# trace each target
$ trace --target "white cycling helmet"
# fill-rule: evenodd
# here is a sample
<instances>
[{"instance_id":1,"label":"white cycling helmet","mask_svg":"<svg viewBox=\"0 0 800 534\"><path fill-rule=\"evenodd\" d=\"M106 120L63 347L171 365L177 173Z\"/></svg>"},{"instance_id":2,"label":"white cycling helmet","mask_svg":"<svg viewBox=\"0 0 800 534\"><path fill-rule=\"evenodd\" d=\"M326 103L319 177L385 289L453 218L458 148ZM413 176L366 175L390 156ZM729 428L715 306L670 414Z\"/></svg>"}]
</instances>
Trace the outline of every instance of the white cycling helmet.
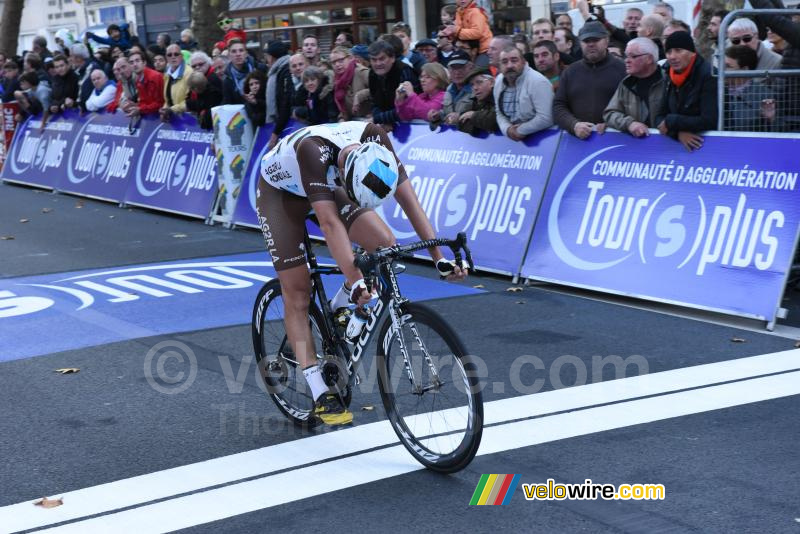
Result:
<instances>
[{"instance_id":1,"label":"white cycling helmet","mask_svg":"<svg viewBox=\"0 0 800 534\"><path fill-rule=\"evenodd\" d=\"M396 192L399 175L397 162L392 152L381 144L373 142L367 142L350 152L346 159L344 169L344 187L350 199L362 207L375 208Z\"/></svg>"}]
</instances>

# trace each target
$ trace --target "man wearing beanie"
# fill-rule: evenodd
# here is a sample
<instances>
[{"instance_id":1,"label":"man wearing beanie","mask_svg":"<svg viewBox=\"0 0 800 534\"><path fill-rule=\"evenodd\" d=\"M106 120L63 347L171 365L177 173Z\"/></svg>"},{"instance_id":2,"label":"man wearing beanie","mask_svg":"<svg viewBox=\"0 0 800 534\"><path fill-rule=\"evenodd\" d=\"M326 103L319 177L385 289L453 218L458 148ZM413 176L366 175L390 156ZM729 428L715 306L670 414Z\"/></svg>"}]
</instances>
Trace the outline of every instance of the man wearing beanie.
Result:
<instances>
[{"instance_id":1,"label":"man wearing beanie","mask_svg":"<svg viewBox=\"0 0 800 534\"><path fill-rule=\"evenodd\" d=\"M268 145L270 149L276 145L280 136L288 123L290 116L292 99L294 92L294 86L289 65L290 58L287 45L282 40L273 40L268 43L265 50L267 64L269 69L268 73L266 95L266 122L274 122L274 128Z\"/></svg>"},{"instance_id":2,"label":"man wearing beanie","mask_svg":"<svg viewBox=\"0 0 800 534\"><path fill-rule=\"evenodd\" d=\"M555 121L561 128L580 139L587 139L595 128L600 132L605 128L603 122L603 112L626 73L624 62L609 55L607 50L609 41L607 29L598 21L589 21L580 29L579 36L583 58L569 65L561 75L553 106L553 113Z\"/></svg>"},{"instance_id":3,"label":"man wearing beanie","mask_svg":"<svg viewBox=\"0 0 800 534\"><path fill-rule=\"evenodd\" d=\"M710 66L696 51L694 43L688 32L680 31L672 34L667 38L665 45L668 65L666 88L656 120L657 127L663 135L668 135L678 140L690 151L698 149L703 145L703 139L696 133L715 129L717 125L718 110L717 87L716 80L712 77Z\"/></svg>"}]
</instances>

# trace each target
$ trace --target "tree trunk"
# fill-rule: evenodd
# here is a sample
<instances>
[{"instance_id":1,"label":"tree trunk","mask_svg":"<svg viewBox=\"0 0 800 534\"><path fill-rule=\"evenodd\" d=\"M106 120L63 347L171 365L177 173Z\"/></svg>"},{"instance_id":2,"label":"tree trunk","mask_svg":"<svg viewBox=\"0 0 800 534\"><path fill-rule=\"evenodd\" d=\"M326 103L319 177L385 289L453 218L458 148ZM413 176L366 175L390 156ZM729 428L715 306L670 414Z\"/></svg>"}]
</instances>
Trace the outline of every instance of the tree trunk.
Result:
<instances>
[{"instance_id":1,"label":"tree trunk","mask_svg":"<svg viewBox=\"0 0 800 534\"><path fill-rule=\"evenodd\" d=\"M229 7L229 0L192 0L191 15L192 20L191 24L191 28L201 50L210 53L214 44L222 39L224 34L216 24L218 16L222 11L228 11Z\"/></svg>"},{"instance_id":2,"label":"tree trunk","mask_svg":"<svg viewBox=\"0 0 800 534\"><path fill-rule=\"evenodd\" d=\"M17 53L18 42L22 13L24 5L24 0L6 0L4 6L0 23L0 50L9 57L14 57Z\"/></svg>"}]
</instances>

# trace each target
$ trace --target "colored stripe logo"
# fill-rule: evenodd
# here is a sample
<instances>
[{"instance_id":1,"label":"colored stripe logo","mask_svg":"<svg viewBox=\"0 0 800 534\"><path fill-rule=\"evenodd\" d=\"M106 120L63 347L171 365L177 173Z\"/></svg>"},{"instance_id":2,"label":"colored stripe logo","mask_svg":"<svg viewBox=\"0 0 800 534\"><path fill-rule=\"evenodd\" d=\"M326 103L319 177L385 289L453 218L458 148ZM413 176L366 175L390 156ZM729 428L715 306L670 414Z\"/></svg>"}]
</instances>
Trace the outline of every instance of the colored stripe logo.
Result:
<instances>
[{"instance_id":1,"label":"colored stripe logo","mask_svg":"<svg viewBox=\"0 0 800 534\"><path fill-rule=\"evenodd\" d=\"M519 482L520 475L516 474L483 474L480 479L471 499L468 505L505 505L509 504Z\"/></svg>"}]
</instances>

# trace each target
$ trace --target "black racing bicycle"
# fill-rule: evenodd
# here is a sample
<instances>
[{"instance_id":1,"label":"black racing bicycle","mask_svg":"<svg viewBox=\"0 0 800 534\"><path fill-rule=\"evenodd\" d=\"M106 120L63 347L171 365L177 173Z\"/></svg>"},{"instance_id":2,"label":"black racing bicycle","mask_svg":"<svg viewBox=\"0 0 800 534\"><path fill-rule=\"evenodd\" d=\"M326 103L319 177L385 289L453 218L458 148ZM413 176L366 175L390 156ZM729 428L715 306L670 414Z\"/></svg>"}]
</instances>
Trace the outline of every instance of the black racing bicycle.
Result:
<instances>
[{"instance_id":1,"label":"black racing bicycle","mask_svg":"<svg viewBox=\"0 0 800 534\"><path fill-rule=\"evenodd\" d=\"M397 275L406 269L395 261L418 250L435 246L450 247L458 264L462 265L462 252L471 270L474 266L463 232L455 240L435 239L356 255L356 264L378 294L370 316L356 342L352 345L344 339L346 320L333 315L322 282L322 275L343 274L336 264L320 264L313 252L309 236L305 235L305 251L312 281L309 310L309 322L317 351L323 360L322 369L326 383L345 405L349 406L354 388L361 380L358 370L366 349L374 335L378 331L376 360L378 385L388 420L402 443L415 458L429 469L447 473L456 472L469 464L477 452L482 434L483 406L476 366L456 333L437 312L422 304L411 302L400 294ZM293 423L307 427L314 427L318 422L313 415L313 399L285 333L283 300L279 280L274 278L261 288L254 306L252 324L252 334L256 358L269 395L284 415Z\"/></svg>"}]
</instances>

